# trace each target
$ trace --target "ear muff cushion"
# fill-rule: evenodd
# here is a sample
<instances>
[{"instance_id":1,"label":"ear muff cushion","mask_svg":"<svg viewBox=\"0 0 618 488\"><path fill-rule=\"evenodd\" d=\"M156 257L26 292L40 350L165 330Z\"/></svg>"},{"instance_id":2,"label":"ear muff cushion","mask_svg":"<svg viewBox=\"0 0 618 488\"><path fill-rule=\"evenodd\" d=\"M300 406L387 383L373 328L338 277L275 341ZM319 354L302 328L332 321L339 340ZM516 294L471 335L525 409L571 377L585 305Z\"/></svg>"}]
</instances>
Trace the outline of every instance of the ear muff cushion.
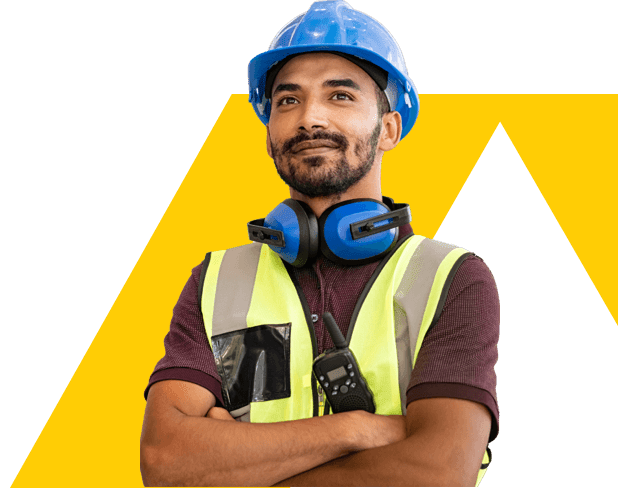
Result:
<instances>
[{"instance_id":1,"label":"ear muff cushion","mask_svg":"<svg viewBox=\"0 0 618 488\"><path fill-rule=\"evenodd\" d=\"M295 214L298 228L298 236L299 243L297 257L291 264L297 267L302 267L308 262L312 261L317 256L319 247L318 226L318 221L313 211L309 205L304 202L292 199L286 199L282 204L288 206Z\"/></svg>"},{"instance_id":2,"label":"ear muff cushion","mask_svg":"<svg viewBox=\"0 0 618 488\"><path fill-rule=\"evenodd\" d=\"M283 232L285 247L280 247L274 246L269 244L270 249L279 254L282 259L290 263L294 262L298 257L300 244L299 237L299 225L297 215L289 206L284 203L280 203L265 217L263 225L268 228L278 230Z\"/></svg>"},{"instance_id":3,"label":"ear muff cushion","mask_svg":"<svg viewBox=\"0 0 618 488\"><path fill-rule=\"evenodd\" d=\"M372 199L355 199L342 202L329 208L319 218L320 250L330 260L341 265L362 265L376 260L386 255L396 244L398 237L398 227L355 240L351 237L350 224L355 222L385 214L391 211L384 203ZM376 227L380 225L380 221L375 223ZM388 222L388 218L384 223Z\"/></svg>"},{"instance_id":4,"label":"ear muff cushion","mask_svg":"<svg viewBox=\"0 0 618 488\"><path fill-rule=\"evenodd\" d=\"M286 199L271 211L264 220L264 226L273 229L283 231L285 247L268 246L285 261L296 267L301 267L316 257L319 249L318 224L317 219L310 206L306 203L291 199Z\"/></svg>"}]
</instances>

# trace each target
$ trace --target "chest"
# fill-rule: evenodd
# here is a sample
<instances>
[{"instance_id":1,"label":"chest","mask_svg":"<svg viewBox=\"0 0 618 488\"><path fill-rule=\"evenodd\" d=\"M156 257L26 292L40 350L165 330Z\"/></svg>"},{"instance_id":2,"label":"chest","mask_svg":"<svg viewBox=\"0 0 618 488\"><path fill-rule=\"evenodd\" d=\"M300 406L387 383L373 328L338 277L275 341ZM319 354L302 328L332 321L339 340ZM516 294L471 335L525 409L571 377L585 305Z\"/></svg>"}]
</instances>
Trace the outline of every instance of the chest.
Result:
<instances>
[{"instance_id":1,"label":"chest","mask_svg":"<svg viewBox=\"0 0 618 488\"><path fill-rule=\"evenodd\" d=\"M342 333L346 337L348 333L353 313L356 305L377 267L379 263L370 263L363 266L351 267L342 267L320 257L310 266L288 269L293 274L307 303L316 338L318 354L335 346L324 324L323 317L324 312L330 312L333 316Z\"/></svg>"}]
</instances>

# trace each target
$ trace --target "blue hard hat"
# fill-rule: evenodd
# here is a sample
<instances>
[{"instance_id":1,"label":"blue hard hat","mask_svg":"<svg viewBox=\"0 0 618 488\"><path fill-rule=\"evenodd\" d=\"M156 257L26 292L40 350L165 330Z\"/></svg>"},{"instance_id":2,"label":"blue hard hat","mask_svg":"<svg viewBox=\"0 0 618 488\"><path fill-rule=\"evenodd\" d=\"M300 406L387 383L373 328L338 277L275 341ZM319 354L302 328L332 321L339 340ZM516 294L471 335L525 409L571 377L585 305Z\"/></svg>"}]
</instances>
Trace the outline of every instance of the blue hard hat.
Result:
<instances>
[{"instance_id":1,"label":"blue hard hat","mask_svg":"<svg viewBox=\"0 0 618 488\"><path fill-rule=\"evenodd\" d=\"M268 124L271 104L265 93L267 73L277 63L294 54L320 51L339 52L361 58L374 64L388 73L388 85L384 91L389 101L391 109L399 112L402 118L402 139L408 134L417 119L419 104L418 94L414 85L408 74L402 52L395 40L385 27L369 16L351 8L349 4L342 0L314 2L306 13L300 15L287 24L275 37L267 51L253 58L249 64L249 100L252 104L257 115L264 124Z\"/></svg>"}]
</instances>

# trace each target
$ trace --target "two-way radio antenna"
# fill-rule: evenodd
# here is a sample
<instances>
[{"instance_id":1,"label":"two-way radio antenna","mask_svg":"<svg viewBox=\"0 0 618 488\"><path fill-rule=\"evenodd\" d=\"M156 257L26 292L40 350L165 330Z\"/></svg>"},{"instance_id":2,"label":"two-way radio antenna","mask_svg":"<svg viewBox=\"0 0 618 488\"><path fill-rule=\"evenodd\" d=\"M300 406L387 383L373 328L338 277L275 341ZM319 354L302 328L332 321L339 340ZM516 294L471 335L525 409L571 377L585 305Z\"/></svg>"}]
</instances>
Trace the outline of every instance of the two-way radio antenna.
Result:
<instances>
[{"instance_id":1,"label":"two-way radio antenna","mask_svg":"<svg viewBox=\"0 0 618 488\"><path fill-rule=\"evenodd\" d=\"M323 320L327 330L329 333L337 349L348 349L348 345L346 340L341 332L334 319L330 312L325 312L323 315Z\"/></svg>"}]
</instances>

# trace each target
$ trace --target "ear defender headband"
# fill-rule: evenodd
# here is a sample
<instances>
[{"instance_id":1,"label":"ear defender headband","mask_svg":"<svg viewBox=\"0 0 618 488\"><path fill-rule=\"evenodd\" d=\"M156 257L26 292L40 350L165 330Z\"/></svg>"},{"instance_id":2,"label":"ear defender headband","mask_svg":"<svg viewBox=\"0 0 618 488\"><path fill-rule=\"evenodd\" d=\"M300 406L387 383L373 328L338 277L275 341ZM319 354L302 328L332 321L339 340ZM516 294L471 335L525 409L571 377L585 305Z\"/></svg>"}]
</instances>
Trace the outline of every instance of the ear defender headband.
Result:
<instances>
[{"instance_id":1,"label":"ear defender headband","mask_svg":"<svg viewBox=\"0 0 618 488\"><path fill-rule=\"evenodd\" d=\"M365 264L382 258L396 245L398 238L398 227L411 222L411 214L408 204L395 204L391 198L383 196L383 203L373 199L354 199L338 203L326 209L318 220L307 203L292 199L287 199L281 203L263 219L254 220L248 223L249 240L266 244L285 261L296 267L301 267L316 258L320 250L325 257L338 264L347 266Z\"/></svg>"}]
</instances>

